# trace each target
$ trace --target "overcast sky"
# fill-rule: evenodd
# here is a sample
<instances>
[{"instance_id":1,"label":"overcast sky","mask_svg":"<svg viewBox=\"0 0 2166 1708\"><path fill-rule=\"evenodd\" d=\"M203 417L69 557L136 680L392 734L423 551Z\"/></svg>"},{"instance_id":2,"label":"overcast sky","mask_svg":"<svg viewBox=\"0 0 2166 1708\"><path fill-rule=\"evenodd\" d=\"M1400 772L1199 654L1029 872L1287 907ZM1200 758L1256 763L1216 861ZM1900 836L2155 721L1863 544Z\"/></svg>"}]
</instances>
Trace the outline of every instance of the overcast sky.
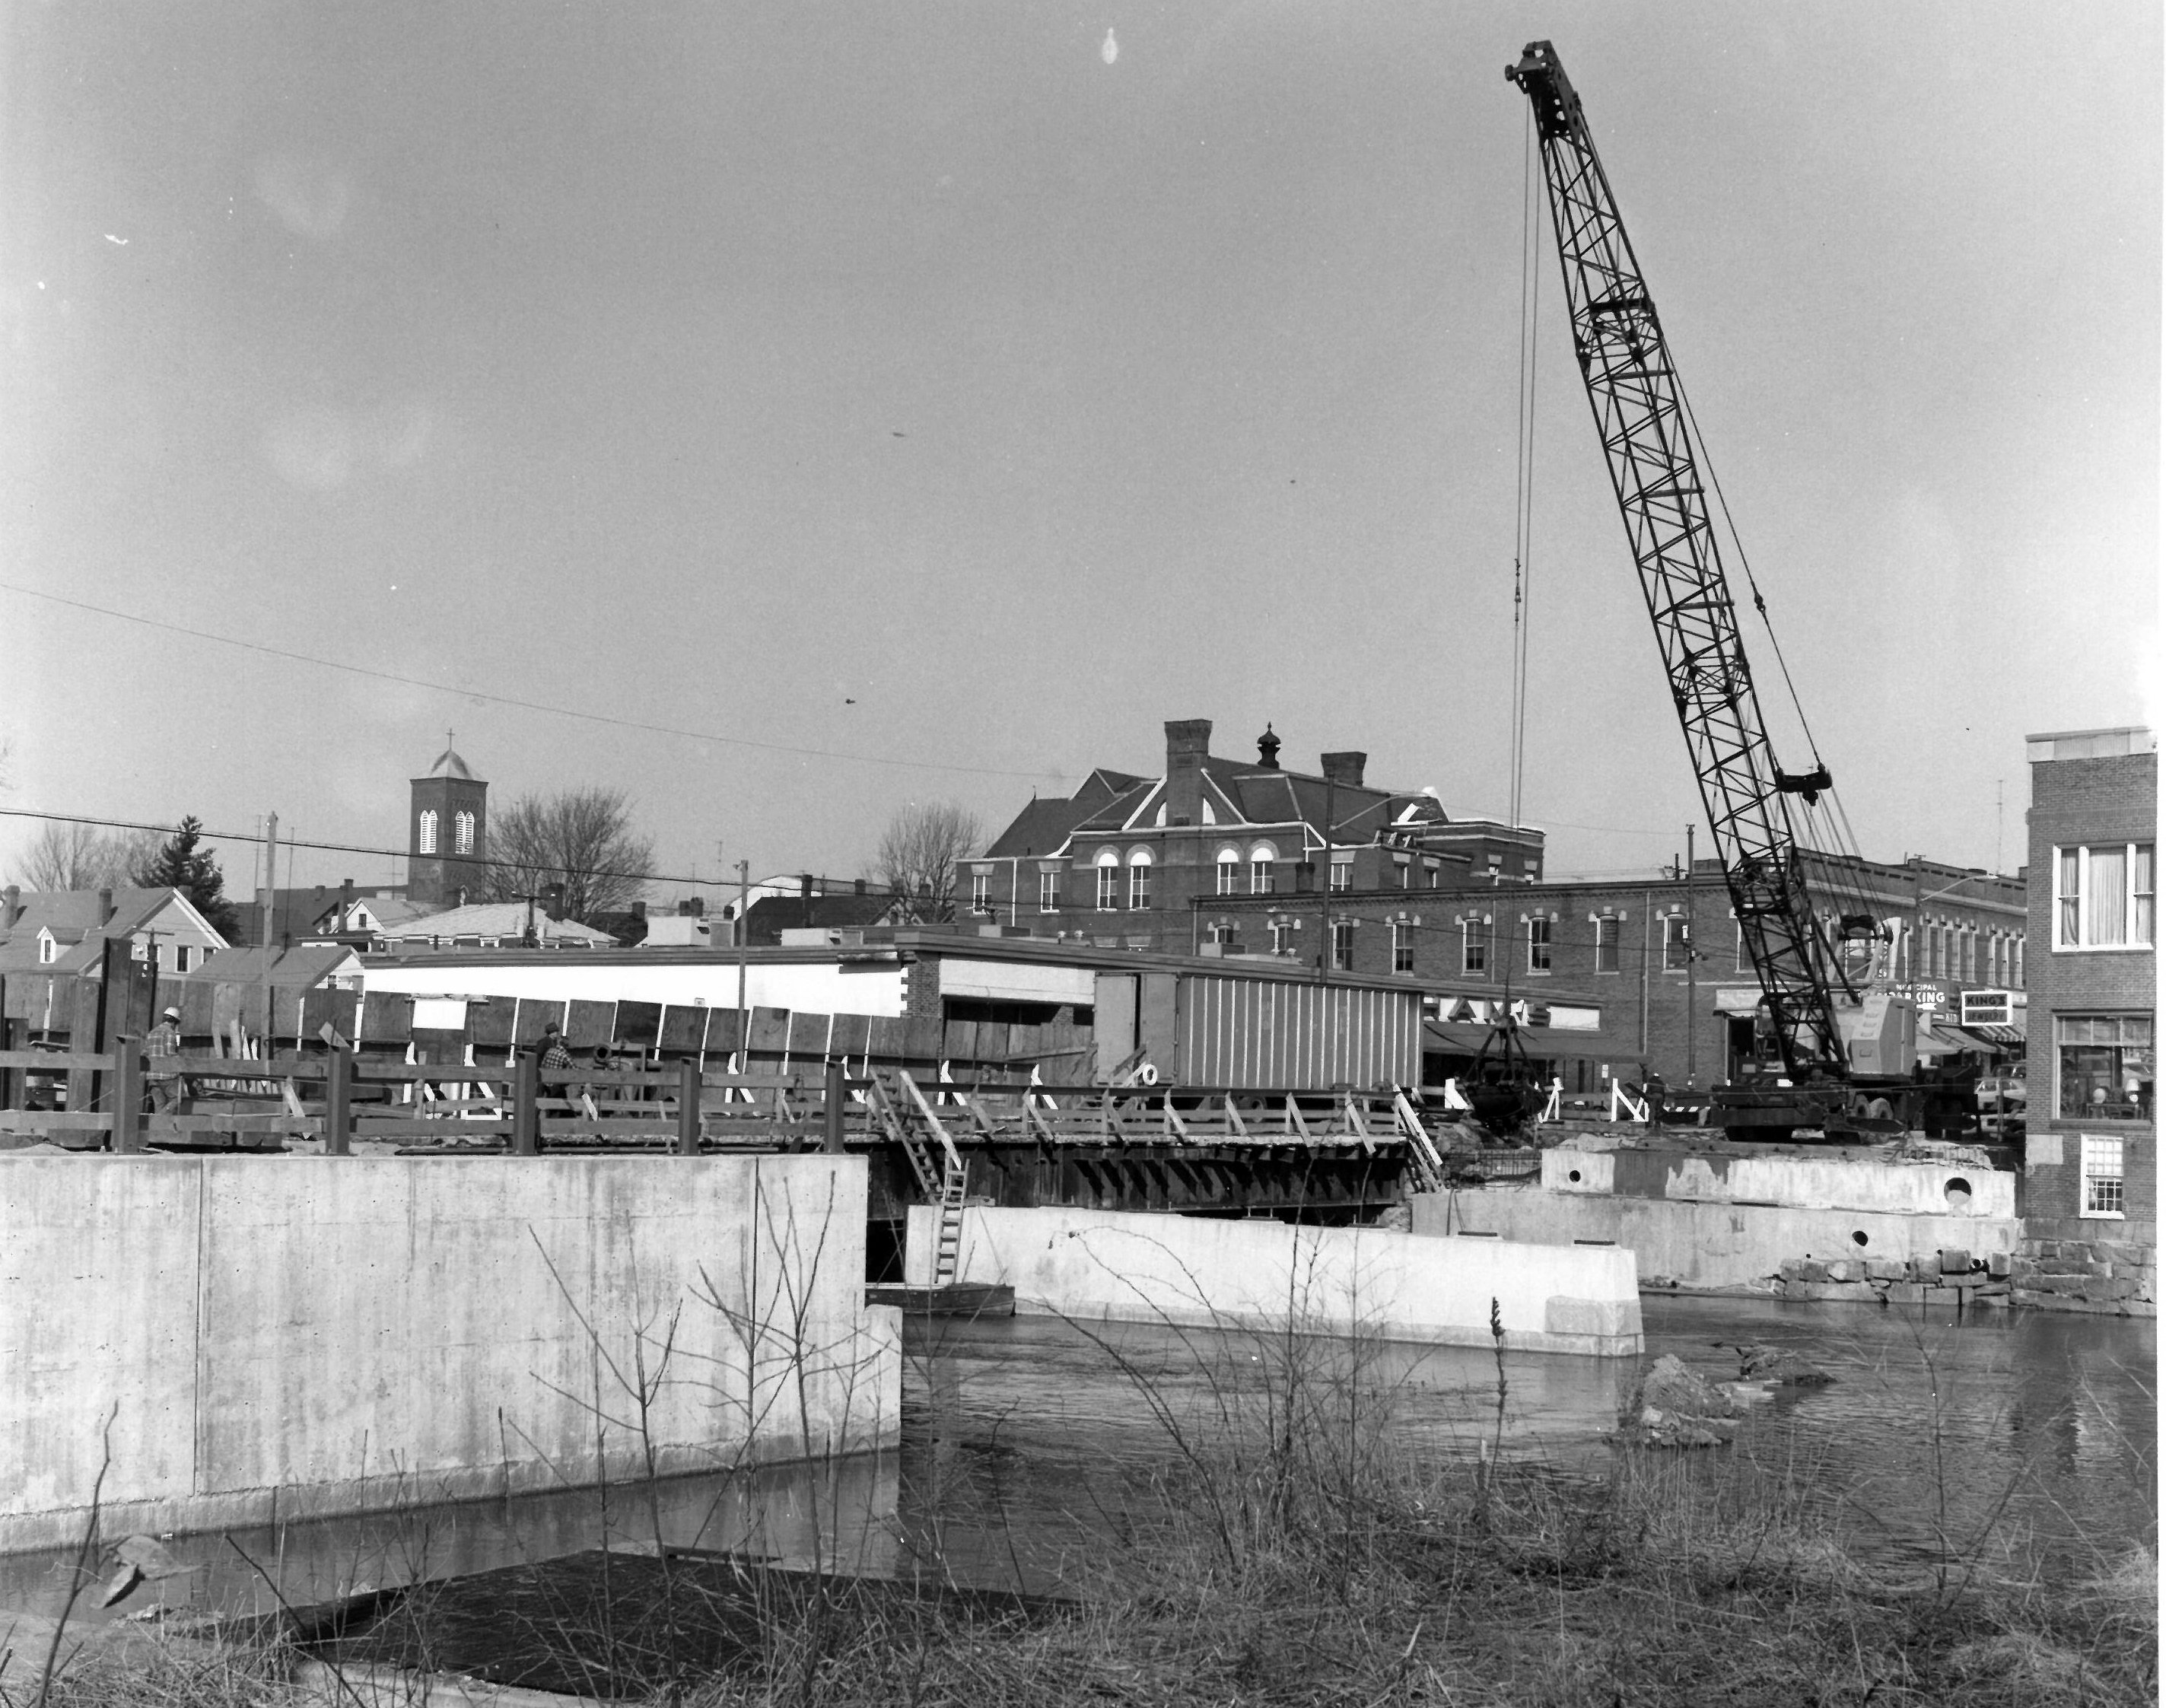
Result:
<instances>
[{"instance_id":1,"label":"overcast sky","mask_svg":"<svg viewBox=\"0 0 2166 1708\"><path fill-rule=\"evenodd\" d=\"M494 799L592 782L628 789L669 873L861 870L899 804L954 797L998 828L1034 792L1065 794L1096 764L1154 773L1167 718L1214 719L1213 751L1248 755L1268 718L1302 769L1323 749L1366 748L1371 778L1473 815L1506 810L1524 103L1503 68L1545 35L1575 80L1805 705L1867 854L2021 863L2026 732L2152 720L2158 600L2162 42L2157 4L1598 4L731 5L161 4L5 8L0 580L142 621L0 590L0 732L13 743L6 806L247 830L267 811L302 837L403 848L407 790L451 728ZM1651 866L1679 849L1697 798L1561 318L1553 246L1544 248L1524 817L1551 829L1553 870ZM388 861L303 854L300 881L388 878ZM417 686L222 644L161 624L443 686ZM0 819L0 870L29 830Z\"/></svg>"}]
</instances>

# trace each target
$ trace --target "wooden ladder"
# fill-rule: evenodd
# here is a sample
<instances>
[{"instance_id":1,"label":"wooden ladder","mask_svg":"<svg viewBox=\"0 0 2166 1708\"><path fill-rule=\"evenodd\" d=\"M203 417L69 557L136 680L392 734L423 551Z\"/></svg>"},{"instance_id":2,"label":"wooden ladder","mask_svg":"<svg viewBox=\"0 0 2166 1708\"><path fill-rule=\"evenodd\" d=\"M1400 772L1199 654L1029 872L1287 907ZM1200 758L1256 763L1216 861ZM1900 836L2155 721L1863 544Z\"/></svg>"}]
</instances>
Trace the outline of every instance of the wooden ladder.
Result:
<instances>
[{"instance_id":1,"label":"wooden ladder","mask_svg":"<svg viewBox=\"0 0 2166 1708\"><path fill-rule=\"evenodd\" d=\"M1442 1156L1403 1088L1393 1087L1394 1110L1399 1130L1406 1140L1408 1157L1417 1191L1434 1192L1444 1188L1446 1173Z\"/></svg>"},{"instance_id":2,"label":"wooden ladder","mask_svg":"<svg viewBox=\"0 0 2166 1708\"><path fill-rule=\"evenodd\" d=\"M968 1179L965 1164L947 1129L913 1078L905 1071L896 1076L902 1088L914 1102L920 1116L940 1145L942 1165L937 1192L938 1220L932 1285L937 1288L954 1282L959 1266L962 1219ZM922 1175L930 1189L932 1160L928 1153Z\"/></svg>"},{"instance_id":3,"label":"wooden ladder","mask_svg":"<svg viewBox=\"0 0 2166 1708\"><path fill-rule=\"evenodd\" d=\"M867 1088L867 1103L886 1138L903 1151L928 1202L938 1202L944 1190L943 1171L936 1168L930 1150L917 1133L912 1118L896 1104L883 1083L875 1076Z\"/></svg>"}]
</instances>

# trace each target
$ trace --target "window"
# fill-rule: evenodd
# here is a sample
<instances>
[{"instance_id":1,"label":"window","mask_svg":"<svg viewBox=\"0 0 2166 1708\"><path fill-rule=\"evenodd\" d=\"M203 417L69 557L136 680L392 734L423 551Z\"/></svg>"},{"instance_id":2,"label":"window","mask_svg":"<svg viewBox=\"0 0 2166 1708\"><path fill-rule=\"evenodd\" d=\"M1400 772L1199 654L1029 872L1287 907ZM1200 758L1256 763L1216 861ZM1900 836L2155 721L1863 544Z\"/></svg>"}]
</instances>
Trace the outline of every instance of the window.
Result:
<instances>
[{"instance_id":1,"label":"window","mask_svg":"<svg viewBox=\"0 0 2166 1708\"><path fill-rule=\"evenodd\" d=\"M2081 1135L2081 1199L2079 1214L2084 1217L2119 1219L2125 1218L2124 1141L2116 1137L2086 1134Z\"/></svg>"},{"instance_id":2,"label":"window","mask_svg":"<svg viewBox=\"0 0 2166 1708\"><path fill-rule=\"evenodd\" d=\"M184 974L190 970L193 945L179 944L175 946L175 971Z\"/></svg>"},{"instance_id":3,"label":"window","mask_svg":"<svg viewBox=\"0 0 2166 1708\"><path fill-rule=\"evenodd\" d=\"M1691 952L1689 925L1685 915L1677 914L1666 917L1663 921L1662 965L1664 970L1682 972L1688 970Z\"/></svg>"},{"instance_id":4,"label":"window","mask_svg":"<svg viewBox=\"0 0 2166 1708\"><path fill-rule=\"evenodd\" d=\"M1754 970L1749 959L1745 935L1741 921L1735 927L1735 939L1733 971L1736 974L1746 974Z\"/></svg>"},{"instance_id":5,"label":"window","mask_svg":"<svg viewBox=\"0 0 2166 1708\"><path fill-rule=\"evenodd\" d=\"M1209 943L1223 945L1229 944L1235 941L1234 933L1235 928L1229 921L1213 922L1207 928L1207 939Z\"/></svg>"},{"instance_id":6,"label":"window","mask_svg":"<svg viewBox=\"0 0 2166 1708\"><path fill-rule=\"evenodd\" d=\"M1411 974L1414 970L1414 952L1412 927L1404 921L1394 923L1392 928L1392 971L1401 974Z\"/></svg>"},{"instance_id":7,"label":"window","mask_svg":"<svg viewBox=\"0 0 2166 1708\"><path fill-rule=\"evenodd\" d=\"M1216 859L1217 893L1221 895L1235 894L1238 886L1239 866L1239 856L1237 849L1228 847L1219 850Z\"/></svg>"},{"instance_id":8,"label":"window","mask_svg":"<svg viewBox=\"0 0 2166 1708\"><path fill-rule=\"evenodd\" d=\"M1485 916L1462 920L1462 970L1465 974L1486 976L1487 969L1489 929L1490 922Z\"/></svg>"},{"instance_id":9,"label":"window","mask_svg":"<svg viewBox=\"0 0 2166 1708\"><path fill-rule=\"evenodd\" d=\"M1353 962L1354 922L1348 920L1334 921L1331 928L1331 953L1333 967L1339 970L1351 970Z\"/></svg>"},{"instance_id":10,"label":"window","mask_svg":"<svg viewBox=\"0 0 2166 1708\"><path fill-rule=\"evenodd\" d=\"M1438 861L1424 859L1424 865L1425 888L1434 889L1440 886L1440 868Z\"/></svg>"},{"instance_id":11,"label":"window","mask_svg":"<svg viewBox=\"0 0 2166 1708\"><path fill-rule=\"evenodd\" d=\"M1329 883L1332 891L1350 891L1353 886L1354 859L1351 854L1343 855L1336 854L1331 855Z\"/></svg>"},{"instance_id":12,"label":"window","mask_svg":"<svg viewBox=\"0 0 2166 1708\"><path fill-rule=\"evenodd\" d=\"M1411 887L1411 864L1405 857L1397 857L1395 860L1396 882L1398 888L1406 890Z\"/></svg>"},{"instance_id":13,"label":"window","mask_svg":"<svg viewBox=\"0 0 2166 1708\"><path fill-rule=\"evenodd\" d=\"M1138 849L1130 855L1128 895L1128 907L1131 911L1148 910L1151 905L1151 882L1152 869L1151 856L1148 850Z\"/></svg>"},{"instance_id":14,"label":"window","mask_svg":"<svg viewBox=\"0 0 2166 1708\"><path fill-rule=\"evenodd\" d=\"M986 872L974 872L971 876L971 908L974 914L990 915L993 911L991 891L991 874Z\"/></svg>"},{"instance_id":15,"label":"window","mask_svg":"<svg viewBox=\"0 0 2166 1708\"><path fill-rule=\"evenodd\" d=\"M420 815L418 831L418 851L423 854L432 854L436 851L438 830L438 812L433 809L425 809Z\"/></svg>"},{"instance_id":16,"label":"window","mask_svg":"<svg viewBox=\"0 0 2166 1708\"><path fill-rule=\"evenodd\" d=\"M2155 937L2155 844L2120 843L2056 849L2054 862L2054 945L2055 949L2152 946Z\"/></svg>"},{"instance_id":17,"label":"window","mask_svg":"<svg viewBox=\"0 0 2166 1708\"><path fill-rule=\"evenodd\" d=\"M2024 987L2025 977L2024 968L2025 938L2020 935L2015 939L2011 984L2014 988L2020 989Z\"/></svg>"},{"instance_id":18,"label":"window","mask_svg":"<svg viewBox=\"0 0 2166 1708\"><path fill-rule=\"evenodd\" d=\"M1597 917L1593 922L1595 932L1595 972L1599 973L1618 973L1620 970L1619 928L1622 923L1616 916L1604 915Z\"/></svg>"},{"instance_id":19,"label":"window","mask_svg":"<svg viewBox=\"0 0 2166 1708\"><path fill-rule=\"evenodd\" d=\"M456 853L470 855L475 850L476 815L472 812L462 810L454 815L454 845Z\"/></svg>"},{"instance_id":20,"label":"window","mask_svg":"<svg viewBox=\"0 0 2166 1708\"><path fill-rule=\"evenodd\" d=\"M1058 870L1041 870L1039 875L1039 888L1038 906L1041 912L1058 912L1061 904L1061 875Z\"/></svg>"},{"instance_id":21,"label":"window","mask_svg":"<svg viewBox=\"0 0 2166 1708\"><path fill-rule=\"evenodd\" d=\"M1537 917L1528 920L1528 970L1532 971L1548 971L1551 968L1552 922L1547 918Z\"/></svg>"},{"instance_id":22,"label":"window","mask_svg":"<svg viewBox=\"0 0 2166 1708\"><path fill-rule=\"evenodd\" d=\"M2148 1120L2152 1118L2155 1063L2153 1020L2150 1015L2095 1015L2063 1014L2054 1017L2058 1074L2056 1113L2060 1118L2093 1120Z\"/></svg>"},{"instance_id":23,"label":"window","mask_svg":"<svg viewBox=\"0 0 2166 1708\"><path fill-rule=\"evenodd\" d=\"M1106 849L1096 859L1096 907L1098 911L1113 911L1117 908L1119 879L1118 856L1112 849Z\"/></svg>"},{"instance_id":24,"label":"window","mask_svg":"<svg viewBox=\"0 0 2166 1708\"><path fill-rule=\"evenodd\" d=\"M1268 843L1259 843L1251 849L1249 859L1250 890L1252 893L1261 894L1271 893L1274 886L1273 870L1276 857L1276 849Z\"/></svg>"},{"instance_id":25,"label":"window","mask_svg":"<svg viewBox=\"0 0 2166 1708\"><path fill-rule=\"evenodd\" d=\"M41 929L39 939L39 961L40 965L51 964L57 957L57 942L49 931Z\"/></svg>"},{"instance_id":26,"label":"window","mask_svg":"<svg viewBox=\"0 0 2166 1708\"><path fill-rule=\"evenodd\" d=\"M1281 919L1271 922L1269 927L1271 943L1271 953L1276 956L1290 956L1292 953L1291 939L1292 927L1292 922Z\"/></svg>"},{"instance_id":27,"label":"window","mask_svg":"<svg viewBox=\"0 0 2166 1708\"><path fill-rule=\"evenodd\" d=\"M1974 928L1967 927L1961 931L1959 940L1961 962L1959 977L1963 983L1975 982L1977 935Z\"/></svg>"}]
</instances>

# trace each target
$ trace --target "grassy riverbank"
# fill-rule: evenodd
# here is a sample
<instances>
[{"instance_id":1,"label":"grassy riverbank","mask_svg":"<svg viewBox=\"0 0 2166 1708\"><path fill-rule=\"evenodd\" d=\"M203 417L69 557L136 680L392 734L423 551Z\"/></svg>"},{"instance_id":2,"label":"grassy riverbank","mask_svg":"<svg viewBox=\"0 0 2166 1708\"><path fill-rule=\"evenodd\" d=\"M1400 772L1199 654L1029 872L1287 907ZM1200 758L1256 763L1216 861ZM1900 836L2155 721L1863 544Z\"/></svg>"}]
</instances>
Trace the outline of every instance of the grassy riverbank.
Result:
<instances>
[{"instance_id":1,"label":"grassy riverbank","mask_svg":"<svg viewBox=\"0 0 2166 1708\"><path fill-rule=\"evenodd\" d=\"M697 1622L698 1587L679 1583L674 1613L617 1623L618 1662L687 1705L963 1703L975 1708L1076 1702L1633 1705L1636 1703L2075 1705L2154 1702L2158 1697L2156 1555L2134 1555L2045 1577L2010 1572L2021 1551L1989 1533L1922 1552L1900 1572L1862 1563L1832 1539L1809 1476L1730 1450L1695 1457L1621 1450L1606 1479L1562 1478L1536 1467L1454 1463L1410 1468L1346 1432L1334 1440L1285 1427L1273 1438L1200 1446L1132 1510L1150 1515L1075 1571L1078 1600L1016 1612L852 1590L769 1600L733 1663L718 1671L673 1666L663 1633L672 1621ZM301 1700L274 1654L139 1650L71 1668L55 1684L52 1703L129 1708L227 1708ZM531 1638L596 1649L598 1626L584 1619ZM320 1680L309 1700L351 1700Z\"/></svg>"},{"instance_id":2,"label":"grassy riverbank","mask_svg":"<svg viewBox=\"0 0 2166 1708\"><path fill-rule=\"evenodd\" d=\"M1597 1472L1498 1458L1509 1399L1499 1357L1490 1439L1413 1448L1385 1369L1360 1343L1288 1335L1197 1336L1182 1381L1154 1380L1110 1340L1096 1344L1134 1386L1166 1447L1147 1477L1108 1471L1059 1602L959 1597L832 1580L620 1563L600 1586L561 1562L486 1600L487 1617L550 1666L536 1672L683 1708L747 1704L1054 1708L1067 1702L1554 1705L1554 1708L1625 1708L1640 1704L2073 1705L2155 1703L2158 1692L2155 1512L2146 1547L2116 1552L2037 1544L2008 1518L2013 1489L1968 1487L1972 1462L1951 1443L1926 1442L1927 1533L1894 1541L1774 1411L1746 1418L1729 1445L1684 1453L1619 1442ZM234 1708L367 1700L334 1679L291 1683L287 1652L140 1644L64 1669L51 1703L140 1708ZM389 1655L455 1665L424 1594L403 1608L407 1634L336 1651L356 1667ZM2133 1445L2126 1499L2149 1510L2148 1446ZM19 1647L8 1700L31 1703ZM914 1490L919 1505L938 1510L941 1490Z\"/></svg>"}]
</instances>

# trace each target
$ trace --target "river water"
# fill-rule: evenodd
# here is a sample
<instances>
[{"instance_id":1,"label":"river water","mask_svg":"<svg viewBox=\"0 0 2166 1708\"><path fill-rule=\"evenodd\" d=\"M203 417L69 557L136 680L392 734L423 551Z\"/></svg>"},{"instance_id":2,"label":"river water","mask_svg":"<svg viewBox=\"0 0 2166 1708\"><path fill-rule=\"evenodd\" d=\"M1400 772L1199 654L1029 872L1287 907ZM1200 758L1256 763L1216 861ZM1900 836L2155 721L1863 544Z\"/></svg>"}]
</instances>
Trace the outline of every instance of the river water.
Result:
<instances>
[{"instance_id":1,"label":"river water","mask_svg":"<svg viewBox=\"0 0 2166 1708\"><path fill-rule=\"evenodd\" d=\"M1609 1465L1620 1394L1653 1357L1672 1352L1714 1381L1735 1378L1740 1344L1778 1344L1829 1373L1827 1386L1783 1390L1751 1412L1735 1445L1689 1456L1708 1467L1738 1455L1809 1485L1813 1509L1858 1553L1899 1563L1992 1532L2005 1564L2088 1578L2139 1545L2156 1550L2154 1322L2013 1311L1947 1311L1657 1296L1643 1302L1648 1356L1639 1362L1505 1352L1500 1420L1498 1359L1488 1351L1318 1342L1123 1325L1087 1330L1046 1317L907 1323L903 1436L899 1452L823 1467L672 1480L660 1504L667 1540L884 1574L931 1572L948 1581L985 1588L1056 1589L1107 1539L1149 1515L1154 1472L1177 1473L1181 1441L1207 1439L1223 1413L1281 1394L1290 1377L1346 1378L1388 1413L1390 1450L1409 1462L1491 1452L1594 1474ZM267 1609L269 1579L296 1605L377 1587L539 1560L653 1535L647 1502L572 1490L213 1537L182 1537L171 1544L188 1573L145 1588L108 1617L160 1600L202 1610ZM68 1563L57 1555L0 1558L0 1607L53 1614L65 1596Z\"/></svg>"}]
</instances>

